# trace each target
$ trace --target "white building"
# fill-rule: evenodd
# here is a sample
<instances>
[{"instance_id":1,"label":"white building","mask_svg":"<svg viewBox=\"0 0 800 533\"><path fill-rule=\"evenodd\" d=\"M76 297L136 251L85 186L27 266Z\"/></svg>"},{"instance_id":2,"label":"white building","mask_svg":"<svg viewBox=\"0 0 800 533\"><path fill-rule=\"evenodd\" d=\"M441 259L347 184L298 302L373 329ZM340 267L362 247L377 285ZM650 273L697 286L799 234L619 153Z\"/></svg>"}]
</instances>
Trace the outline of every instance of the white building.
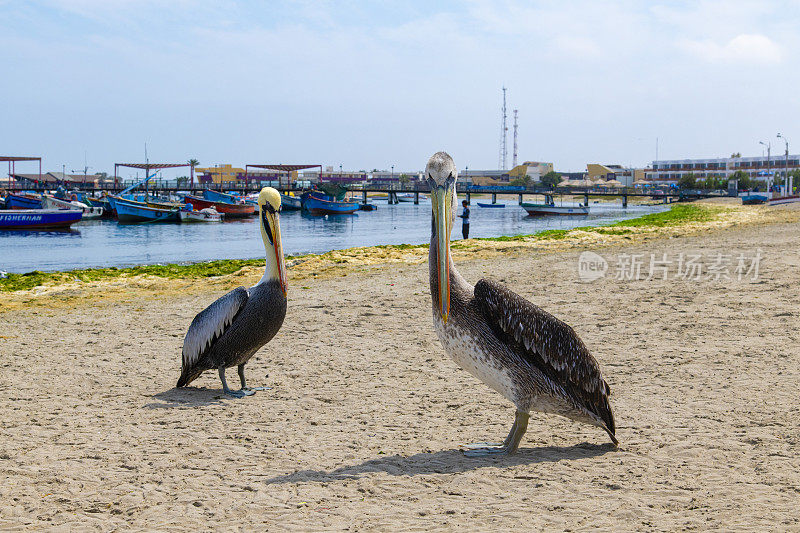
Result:
<instances>
[{"instance_id":1,"label":"white building","mask_svg":"<svg viewBox=\"0 0 800 533\"><path fill-rule=\"evenodd\" d=\"M653 168L646 171L645 180L669 183L675 183L690 172L698 179L713 177L725 178L740 170L746 172L751 178L764 180L771 176L774 181L782 180L785 174L788 161L788 171L791 172L799 167L800 155L779 156L775 155L768 158L764 156L754 157L666 160L653 161Z\"/></svg>"}]
</instances>

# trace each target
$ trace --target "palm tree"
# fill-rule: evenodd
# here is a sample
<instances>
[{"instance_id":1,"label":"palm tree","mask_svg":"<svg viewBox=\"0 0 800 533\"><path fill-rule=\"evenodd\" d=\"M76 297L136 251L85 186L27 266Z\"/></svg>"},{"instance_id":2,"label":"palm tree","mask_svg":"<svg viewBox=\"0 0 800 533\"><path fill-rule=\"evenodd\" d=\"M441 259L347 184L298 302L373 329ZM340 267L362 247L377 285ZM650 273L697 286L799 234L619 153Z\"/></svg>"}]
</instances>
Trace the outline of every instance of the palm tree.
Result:
<instances>
[{"instance_id":1,"label":"palm tree","mask_svg":"<svg viewBox=\"0 0 800 533\"><path fill-rule=\"evenodd\" d=\"M190 184L190 188L193 187L194 179L194 168L199 165L199 161L197 159L193 158L188 161L188 163L190 166L190 175L191 179Z\"/></svg>"}]
</instances>

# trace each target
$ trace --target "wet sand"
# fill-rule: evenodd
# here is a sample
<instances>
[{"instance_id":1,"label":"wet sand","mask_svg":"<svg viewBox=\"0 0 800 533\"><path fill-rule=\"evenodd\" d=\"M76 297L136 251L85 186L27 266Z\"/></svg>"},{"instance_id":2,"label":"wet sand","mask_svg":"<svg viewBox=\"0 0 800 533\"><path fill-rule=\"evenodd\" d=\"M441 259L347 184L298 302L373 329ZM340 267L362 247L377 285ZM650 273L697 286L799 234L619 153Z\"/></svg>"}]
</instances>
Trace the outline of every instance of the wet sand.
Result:
<instances>
[{"instance_id":1,"label":"wet sand","mask_svg":"<svg viewBox=\"0 0 800 533\"><path fill-rule=\"evenodd\" d=\"M43 296L34 303L0 313L0 423L0 529L176 530L231 529L310 530L494 530L512 527L566 529L799 529L800 477L798 286L800 282L800 223L736 226L690 235L548 249L514 247L483 257L461 253L458 267L470 282L489 274L573 326L592 351L610 385L621 447L613 448L602 430L553 416L533 414L519 453L509 458L464 458L457 447L461 443L504 438L513 420L513 407L446 358L432 329L426 264L416 261L363 265L334 271L322 279L297 275L291 282L289 310L281 333L246 366L249 384L274 387L242 400L223 397L216 373L207 372L188 389L176 390L183 336L193 316L225 291L230 282L199 281L173 284L174 291L152 291L142 284L118 287L111 297L94 299L91 292ZM674 258L701 252L707 266L718 253L733 255L732 279L613 280L613 271L625 254ZM609 261L609 275L591 283L582 283L577 273L578 255L592 249ZM759 278L738 280L733 272L739 252L751 257L761 249ZM259 274L250 272L234 282L255 282Z\"/></svg>"}]
</instances>

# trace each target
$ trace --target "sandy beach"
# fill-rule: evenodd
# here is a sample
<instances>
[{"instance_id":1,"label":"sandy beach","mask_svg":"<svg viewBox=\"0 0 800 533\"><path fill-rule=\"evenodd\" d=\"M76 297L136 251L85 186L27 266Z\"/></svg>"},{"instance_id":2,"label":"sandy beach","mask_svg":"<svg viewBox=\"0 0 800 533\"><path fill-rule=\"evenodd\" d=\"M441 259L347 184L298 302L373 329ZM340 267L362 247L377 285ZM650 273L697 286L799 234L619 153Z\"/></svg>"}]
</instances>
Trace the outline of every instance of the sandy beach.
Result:
<instances>
[{"instance_id":1,"label":"sandy beach","mask_svg":"<svg viewBox=\"0 0 800 533\"><path fill-rule=\"evenodd\" d=\"M427 267L420 253L396 260L327 269L325 275L309 275L313 262L290 268L289 310L282 330L246 367L250 385L274 387L243 400L223 397L216 372L207 372L189 388L176 390L183 336L194 315L234 285L254 283L261 274L252 269L223 280L124 283L103 290L75 288L9 298L0 312L0 428L0 530L161 530L498 530L511 528L648 530L709 529L742 530L800 530L800 370L798 288L800 281L800 225L795 214L769 224L736 222L717 229L647 238L499 248L487 255L455 249L460 271L471 283L490 275L574 327L596 357L610 386L620 448L614 448L603 431L554 416L534 414L518 454L504 458L464 458L458 444L504 438L513 420L513 407L446 357L432 329ZM607 260L608 274L588 284L578 275L579 256L588 250ZM698 278L679 275L678 267L695 254L704 268ZM672 262L648 280L651 256ZM633 256L643 260L640 276L624 268ZM710 266L729 256L726 273Z\"/></svg>"}]
</instances>

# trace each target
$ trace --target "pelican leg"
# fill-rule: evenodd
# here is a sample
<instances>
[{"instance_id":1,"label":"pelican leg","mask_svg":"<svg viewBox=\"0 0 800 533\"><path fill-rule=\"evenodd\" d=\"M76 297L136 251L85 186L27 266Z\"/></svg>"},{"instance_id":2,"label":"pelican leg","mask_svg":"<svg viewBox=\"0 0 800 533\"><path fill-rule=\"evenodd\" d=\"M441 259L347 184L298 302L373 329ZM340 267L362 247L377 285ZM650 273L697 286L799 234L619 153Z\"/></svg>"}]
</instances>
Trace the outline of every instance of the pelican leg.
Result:
<instances>
[{"instance_id":1,"label":"pelican leg","mask_svg":"<svg viewBox=\"0 0 800 533\"><path fill-rule=\"evenodd\" d=\"M272 387L247 387L244 372L244 364L240 364L242 365L238 365L238 374L240 379L241 385L241 391L257 391L270 390Z\"/></svg>"},{"instance_id":2,"label":"pelican leg","mask_svg":"<svg viewBox=\"0 0 800 533\"><path fill-rule=\"evenodd\" d=\"M502 444L478 443L467 445L461 447L465 456L470 457L479 457L493 455L509 455L515 453L519 446L521 439L526 432L529 418L528 414L517 410L515 414L515 421L508 436Z\"/></svg>"},{"instance_id":3,"label":"pelican leg","mask_svg":"<svg viewBox=\"0 0 800 533\"><path fill-rule=\"evenodd\" d=\"M225 377L225 367L220 365L219 370L219 374L223 387L223 392L227 395L236 398L242 398L246 396L252 395L255 393L251 391L240 390L236 391L231 390L228 386Z\"/></svg>"}]
</instances>

